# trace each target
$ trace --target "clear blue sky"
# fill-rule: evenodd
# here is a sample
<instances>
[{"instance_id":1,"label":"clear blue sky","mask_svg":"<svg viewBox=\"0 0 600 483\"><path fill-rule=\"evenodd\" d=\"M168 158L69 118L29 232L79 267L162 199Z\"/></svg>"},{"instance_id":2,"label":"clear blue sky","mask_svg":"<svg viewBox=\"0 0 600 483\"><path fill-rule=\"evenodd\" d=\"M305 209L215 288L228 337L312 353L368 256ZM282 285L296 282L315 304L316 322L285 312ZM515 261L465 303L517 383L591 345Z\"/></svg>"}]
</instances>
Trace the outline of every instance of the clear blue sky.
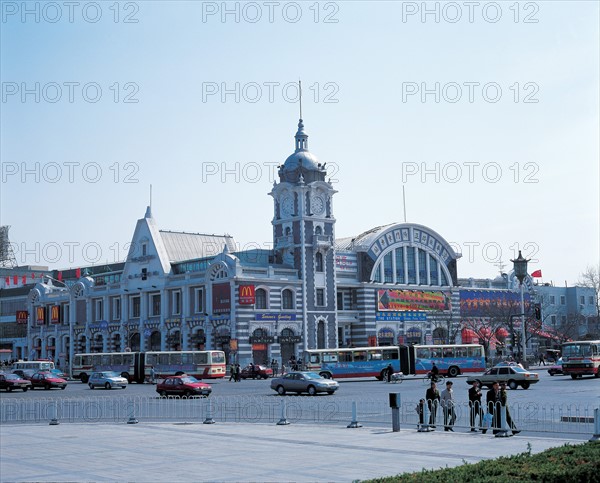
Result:
<instances>
[{"instance_id":1,"label":"clear blue sky","mask_svg":"<svg viewBox=\"0 0 600 483\"><path fill-rule=\"evenodd\" d=\"M330 166L338 194L334 198L337 238L352 236L379 225L403 221L402 184L406 188L407 221L428 225L460 250L459 277L494 277L499 257L509 267L517 246L533 260L530 267L543 270L544 281L575 283L581 270L599 261L599 3L591 1L485 2L470 12L466 2L427 2L430 12L423 17L422 2L281 2L270 11L268 2L226 2L232 13L222 16L222 2L82 2L71 11L65 2L26 2L29 13L22 12L22 2L2 2L1 37L1 223L10 225L18 262L61 268L123 260L137 219L143 217L153 184L153 213L161 229L233 235L241 247L271 244L272 200L269 196L274 170L292 152L298 114L294 82L303 79L303 113L311 151Z\"/></svg>"}]
</instances>

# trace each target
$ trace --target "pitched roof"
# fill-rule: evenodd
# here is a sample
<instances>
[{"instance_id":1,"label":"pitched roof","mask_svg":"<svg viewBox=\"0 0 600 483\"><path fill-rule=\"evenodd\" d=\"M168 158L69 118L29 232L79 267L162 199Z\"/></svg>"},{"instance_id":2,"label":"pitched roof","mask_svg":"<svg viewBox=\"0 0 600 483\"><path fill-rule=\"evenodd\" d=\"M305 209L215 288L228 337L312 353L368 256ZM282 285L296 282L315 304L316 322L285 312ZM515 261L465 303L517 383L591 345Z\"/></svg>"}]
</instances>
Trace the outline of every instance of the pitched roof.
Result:
<instances>
[{"instance_id":1,"label":"pitched roof","mask_svg":"<svg viewBox=\"0 0 600 483\"><path fill-rule=\"evenodd\" d=\"M171 263L207 257L214 256L222 252L225 245L231 253L235 250L235 243L233 238L229 235L212 235L196 233L176 232L159 230L161 237Z\"/></svg>"}]
</instances>

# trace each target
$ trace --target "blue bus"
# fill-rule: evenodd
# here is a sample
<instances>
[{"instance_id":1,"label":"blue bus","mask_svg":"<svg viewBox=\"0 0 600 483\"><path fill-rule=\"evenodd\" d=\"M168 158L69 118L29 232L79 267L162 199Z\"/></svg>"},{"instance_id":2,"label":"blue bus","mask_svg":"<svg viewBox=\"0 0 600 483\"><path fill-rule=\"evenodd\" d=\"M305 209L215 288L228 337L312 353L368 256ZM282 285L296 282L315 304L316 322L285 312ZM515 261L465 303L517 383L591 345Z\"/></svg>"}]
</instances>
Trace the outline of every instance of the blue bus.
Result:
<instances>
[{"instance_id":1,"label":"blue bus","mask_svg":"<svg viewBox=\"0 0 600 483\"><path fill-rule=\"evenodd\" d=\"M406 375L411 374L428 374L435 362L440 374L455 377L462 373L475 372L483 372L485 368L485 360L483 346L478 344L453 344L451 345L425 345L369 347L307 350L304 353L304 366L306 370L318 373L323 377L339 378L374 377L380 380L384 378L390 364L395 372L402 372Z\"/></svg>"}]
</instances>

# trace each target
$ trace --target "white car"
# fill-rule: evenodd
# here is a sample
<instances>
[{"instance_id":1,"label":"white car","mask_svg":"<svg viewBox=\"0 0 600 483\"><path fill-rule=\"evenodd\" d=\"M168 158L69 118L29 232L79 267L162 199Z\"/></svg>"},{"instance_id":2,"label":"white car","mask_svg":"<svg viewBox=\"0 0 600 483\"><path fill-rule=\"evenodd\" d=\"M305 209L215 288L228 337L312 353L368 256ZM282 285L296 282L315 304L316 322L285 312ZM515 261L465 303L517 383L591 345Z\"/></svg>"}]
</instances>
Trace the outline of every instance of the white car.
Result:
<instances>
[{"instance_id":1,"label":"white car","mask_svg":"<svg viewBox=\"0 0 600 483\"><path fill-rule=\"evenodd\" d=\"M88 385L92 390L96 387L103 387L106 389L111 389L114 387L120 387L124 390L128 384L128 380L116 372L110 371L103 371L101 372L96 372L92 373L88 380Z\"/></svg>"}]
</instances>

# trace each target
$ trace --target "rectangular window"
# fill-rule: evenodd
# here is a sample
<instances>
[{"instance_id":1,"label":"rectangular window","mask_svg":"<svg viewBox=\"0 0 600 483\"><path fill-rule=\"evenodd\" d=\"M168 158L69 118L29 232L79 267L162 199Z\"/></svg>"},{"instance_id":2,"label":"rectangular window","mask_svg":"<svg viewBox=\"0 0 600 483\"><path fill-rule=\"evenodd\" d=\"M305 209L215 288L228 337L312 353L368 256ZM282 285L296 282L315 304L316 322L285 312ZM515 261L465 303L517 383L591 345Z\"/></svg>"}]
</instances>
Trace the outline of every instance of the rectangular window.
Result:
<instances>
[{"instance_id":1,"label":"rectangular window","mask_svg":"<svg viewBox=\"0 0 600 483\"><path fill-rule=\"evenodd\" d=\"M427 271L426 258L426 254L423 250L419 249L418 248L419 266L419 284L422 285L426 285L427 283Z\"/></svg>"},{"instance_id":2,"label":"rectangular window","mask_svg":"<svg viewBox=\"0 0 600 483\"><path fill-rule=\"evenodd\" d=\"M567 321L567 317L564 315L562 315L561 318L561 324L564 325L565 325Z\"/></svg>"},{"instance_id":3,"label":"rectangular window","mask_svg":"<svg viewBox=\"0 0 600 483\"><path fill-rule=\"evenodd\" d=\"M550 303L551 305L555 305L555 297L554 295L550 295Z\"/></svg>"},{"instance_id":4,"label":"rectangular window","mask_svg":"<svg viewBox=\"0 0 600 483\"><path fill-rule=\"evenodd\" d=\"M393 273L392 258L393 252L388 252L384 257L384 283L393 283Z\"/></svg>"},{"instance_id":5,"label":"rectangular window","mask_svg":"<svg viewBox=\"0 0 600 483\"><path fill-rule=\"evenodd\" d=\"M410 284L416 284L416 272L415 251L415 247L407 247L407 268L408 272L407 283Z\"/></svg>"},{"instance_id":6,"label":"rectangular window","mask_svg":"<svg viewBox=\"0 0 600 483\"><path fill-rule=\"evenodd\" d=\"M337 309L340 310L344 310L344 294L342 291L338 291L337 294Z\"/></svg>"},{"instance_id":7,"label":"rectangular window","mask_svg":"<svg viewBox=\"0 0 600 483\"><path fill-rule=\"evenodd\" d=\"M589 296L588 301L589 305L594 305L595 301L594 296Z\"/></svg>"},{"instance_id":8,"label":"rectangular window","mask_svg":"<svg viewBox=\"0 0 600 483\"><path fill-rule=\"evenodd\" d=\"M585 296L581 295L583 296L580 296L580 304L583 305L585 304Z\"/></svg>"},{"instance_id":9,"label":"rectangular window","mask_svg":"<svg viewBox=\"0 0 600 483\"><path fill-rule=\"evenodd\" d=\"M194 312L197 313L204 313L204 293L203 289L199 288L198 288L194 290Z\"/></svg>"},{"instance_id":10,"label":"rectangular window","mask_svg":"<svg viewBox=\"0 0 600 483\"><path fill-rule=\"evenodd\" d=\"M402 247L395 249L396 265L396 283L405 283L404 268L404 251Z\"/></svg>"},{"instance_id":11,"label":"rectangular window","mask_svg":"<svg viewBox=\"0 0 600 483\"><path fill-rule=\"evenodd\" d=\"M560 298L560 304L562 305L566 305L566 297L563 295L561 295Z\"/></svg>"},{"instance_id":12,"label":"rectangular window","mask_svg":"<svg viewBox=\"0 0 600 483\"><path fill-rule=\"evenodd\" d=\"M69 304L62 304L61 309L62 324L69 324L70 314L69 316L69 311L70 307Z\"/></svg>"},{"instance_id":13,"label":"rectangular window","mask_svg":"<svg viewBox=\"0 0 600 483\"><path fill-rule=\"evenodd\" d=\"M172 314L175 315L179 315L181 312L181 292L179 291L173 291L172 294Z\"/></svg>"},{"instance_id":14,"label":"rectangular window","mask_svg":"<svg viewBox=\"0 0 600 483\"><path fill-rule=\"evenodd\" d=\"M431 255L429 255L430 277L430 284L433 285L438 285L439 281L438 280L438 265L436 259Z\"/></svg>"},{"instance_id":15,"label":"rectangular window","mask_svg":"<svg viewBox=\"0 0 600 483\"><path fill-rule=\"evenodd\" d=\"M160 316L161 314L161 298L160 294L152 294L150 295L151 301L151 315L154 316Z\"/></svg>"},{"instance_id":16,"label":"rectangular window","mask_svg":"<svg viewBox=\"0 0 600 483\"><path fill-rule=\"evenodd\" d=\"M121 301L120 297L114 297L112 300L112 320L120 320L121 318Z\"/></svg>"},{"instance_id":17,"label":"rectangular window","mask_svg":"<svg viewBox=\"0 0 600 483\"><path fill-rule=\"evenodd\" d=\"M554 325L555 327L556 323L556 315L552 315L551 318L552 325Z\"/></svg>"},{"instance_id":18,"label":"rectangular window","mask_svg":"<svg viewBox=\"0 0 600 483\"><path fill-rule=\"evenodd\" d=\"M323 306L325 305L325 301L324 297L325 297L323 288L320 288L316 289L316 305L319 306Z\"/></svg>"},{"instance_id":19,"label":"rectangular window","mask_svg":"<svg viewBox=\"0 0 600 483\"><path fill-rule=\"evenodd\" d=\"M96 299L95 302L95 321L101 321L103 318L103 300L101 299Z\"/></svg>"},{"instance_id":20,"label":"rectangular window","mask_svg":"<svg viewBox=\"0 0 600 483\"><path fill-rule=\"evenodd\" d=\"M133 318L139 318L140 316L141 311L140 300L140 296L134 296L130 298L130 316Z\"/></svg>"}]
</instances>

